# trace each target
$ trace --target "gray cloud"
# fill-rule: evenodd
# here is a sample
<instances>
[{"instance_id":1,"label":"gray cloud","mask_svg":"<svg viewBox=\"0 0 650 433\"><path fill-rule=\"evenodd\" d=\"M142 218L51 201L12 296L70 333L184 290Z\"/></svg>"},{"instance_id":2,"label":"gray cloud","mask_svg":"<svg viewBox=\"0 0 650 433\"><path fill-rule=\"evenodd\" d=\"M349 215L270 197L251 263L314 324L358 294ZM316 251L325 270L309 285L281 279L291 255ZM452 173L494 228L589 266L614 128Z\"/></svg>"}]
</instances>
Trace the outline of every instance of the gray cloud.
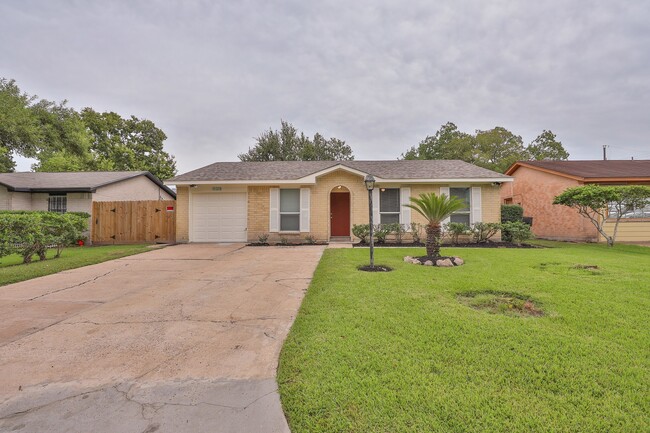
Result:
<instances>
[{"instance_id":1,"label":"gray cloud","mask_svg":"<svg viewBox=\"0 0 650 433\"><path fill-rule=\"evenodd\" d=\"M219 160L236 160L236 155L254 144L254 136L286 119L307 133L319 132L346 140L352 146L358 159L395 158L450 119L467 131L502 125L530 141L544 129L553 129L575 159L600 158L602 145L609 144L612 158L650 158L650 25L650 2L545 1L537 3L512 1L313 2L295 1L186 2L154 1L144 2L32 1L8 0L0 3L0 76L15 78L23 90L54 100L67 98L74 107L90 106L151 119L169 134L168 149L176 155L182 172Z\"/></svg>"}]
</instances>

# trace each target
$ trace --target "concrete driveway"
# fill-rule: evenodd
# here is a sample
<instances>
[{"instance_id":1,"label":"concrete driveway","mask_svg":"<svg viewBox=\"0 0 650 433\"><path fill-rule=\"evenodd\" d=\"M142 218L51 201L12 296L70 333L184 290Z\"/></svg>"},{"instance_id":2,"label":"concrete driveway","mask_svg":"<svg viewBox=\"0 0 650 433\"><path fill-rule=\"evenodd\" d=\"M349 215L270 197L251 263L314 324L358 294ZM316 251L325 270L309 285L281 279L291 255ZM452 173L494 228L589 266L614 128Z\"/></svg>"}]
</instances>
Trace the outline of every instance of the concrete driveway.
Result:
<instances>
[{"instance_id":1,"label":"concrete driveway","mask_svg":"<svg viewBox=\"0 0 650 433\"><path fill-rule=\"evenodd\" d=\"M280 405L275 377L279 352L298 309L324 247L244 247L240 245L193 244L174 246L0 288L0 432L288 432Z\"/></svg>"}]
</instances>

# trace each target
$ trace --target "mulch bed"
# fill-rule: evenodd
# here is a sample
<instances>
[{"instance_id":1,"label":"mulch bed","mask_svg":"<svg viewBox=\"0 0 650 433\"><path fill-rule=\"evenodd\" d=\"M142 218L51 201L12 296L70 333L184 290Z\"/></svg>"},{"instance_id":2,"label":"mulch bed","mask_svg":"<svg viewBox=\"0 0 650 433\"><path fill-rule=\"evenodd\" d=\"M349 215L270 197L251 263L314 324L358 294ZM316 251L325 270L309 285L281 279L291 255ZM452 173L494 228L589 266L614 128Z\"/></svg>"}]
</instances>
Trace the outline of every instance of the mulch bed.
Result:
<instances>
[{"instance_id":1,"label":"mulch bed","mask_svg":"<svg viewBox=\"0 0 650 433\"><path fill-rule=\"evenodd\" d=\"M307 246L324 245L328 245L328 243L326 242L304 243L273 243L274 244L268 243L263 243L255 242L253 243L249 243L245 245L248 246L258 247L279 246L284 246L288 247L297 246Z\"/></svg>"},{"instance_id":2,"label":"mulch bed","mask_svg":"<svg viewBox=\"0 0 650 433\"><path fill-rule=\"evenodd\" d=\"M489 242L485 243L476 243L442 244L442 247L449 248L525 248L545 248L541 246L522 243L524 244L517 244L510 242ZM425 243L404 243L400 244L394 243L375 243L374 247L383 248L381 247L403 248L425 247ZM355 247L369 247L368 243L357 243L352 245Z\"/></svg>"},{"instance_id":3,"label":"mulch bed","mask_svg":"<svg viewBox=\"0 0 650 433\"><path fill-rule=\"evenodd\" d=\"M372 268L369 264L364 266L360 266L359 265L358 270L368 272L389 272L393 270L393 269L387 266L381 265L376 265Z\"/></svg>"}]
</instances>

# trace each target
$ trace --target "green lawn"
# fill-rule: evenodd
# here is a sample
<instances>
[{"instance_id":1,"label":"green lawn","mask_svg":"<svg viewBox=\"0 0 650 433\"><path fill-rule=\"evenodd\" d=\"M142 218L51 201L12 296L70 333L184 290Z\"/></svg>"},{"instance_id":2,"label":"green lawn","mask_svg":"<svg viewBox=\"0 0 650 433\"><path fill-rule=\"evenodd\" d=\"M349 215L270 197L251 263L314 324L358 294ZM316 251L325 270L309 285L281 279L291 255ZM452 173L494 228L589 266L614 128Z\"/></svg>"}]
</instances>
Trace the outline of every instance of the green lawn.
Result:
<instances>
[{"instance_id":1,"label":"green lawn","mask_svg":"<svg viewBox=\"0 0 650 433\"><path fill-rule=\"evenodd\" d=\"M435 268L404 264L403 255L423 255L423 249L376 249L376 263L394 267L392 273L366 273L355 270L358 265L367 263L368 249L334 249L326 250L281 355L278 378L283 406L293 432L650 432L650 248L619 245L610 250L606 246L548 243L554 248L481 250L443 248L443 254L456 254L466 259L466 265L455 268ZM459 293L490 291L514 292L531 298L545 311L542 317L524 317L480 311L460 302ZM585 269L578 265L596 265L599 269Z\"/></svg>"},{"instance_id":2,"label":"green lawn","mask_svg":"<svg viewBox=\"0 0 650 433\"><path fill-rule=\"evenodd\" d=\"M52 260L55 250L48 250L49 259L45 261L38 261L38 257L34 256L34 262L24 265L20 256L12 255L0 258L0 286L55 273L66 270L98 263L151 250L148 245L118 245L114 246L72 247L64 249L60 258Z\"/></svg>"}]
</instances>

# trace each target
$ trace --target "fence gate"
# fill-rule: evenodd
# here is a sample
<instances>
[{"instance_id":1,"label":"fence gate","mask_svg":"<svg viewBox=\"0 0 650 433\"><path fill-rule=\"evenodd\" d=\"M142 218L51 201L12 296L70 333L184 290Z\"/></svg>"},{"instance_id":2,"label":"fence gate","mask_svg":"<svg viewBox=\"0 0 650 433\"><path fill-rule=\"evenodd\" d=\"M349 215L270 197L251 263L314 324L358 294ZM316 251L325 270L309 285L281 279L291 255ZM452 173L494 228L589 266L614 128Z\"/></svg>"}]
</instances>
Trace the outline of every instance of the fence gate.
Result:
<instances>
[{"instance_id":1,"label":"fence gate","mask_svg":"<svg viewBox=\"0 0 650 433\"><path fill-rule=\"evenodd\" d=\"M154 200L150 201L129 201L93 202L92 221L92 243L97 244L156 243L154 242L169 243L175 242L176 202L172 200Z\"/></svg>"}]
</instances>

